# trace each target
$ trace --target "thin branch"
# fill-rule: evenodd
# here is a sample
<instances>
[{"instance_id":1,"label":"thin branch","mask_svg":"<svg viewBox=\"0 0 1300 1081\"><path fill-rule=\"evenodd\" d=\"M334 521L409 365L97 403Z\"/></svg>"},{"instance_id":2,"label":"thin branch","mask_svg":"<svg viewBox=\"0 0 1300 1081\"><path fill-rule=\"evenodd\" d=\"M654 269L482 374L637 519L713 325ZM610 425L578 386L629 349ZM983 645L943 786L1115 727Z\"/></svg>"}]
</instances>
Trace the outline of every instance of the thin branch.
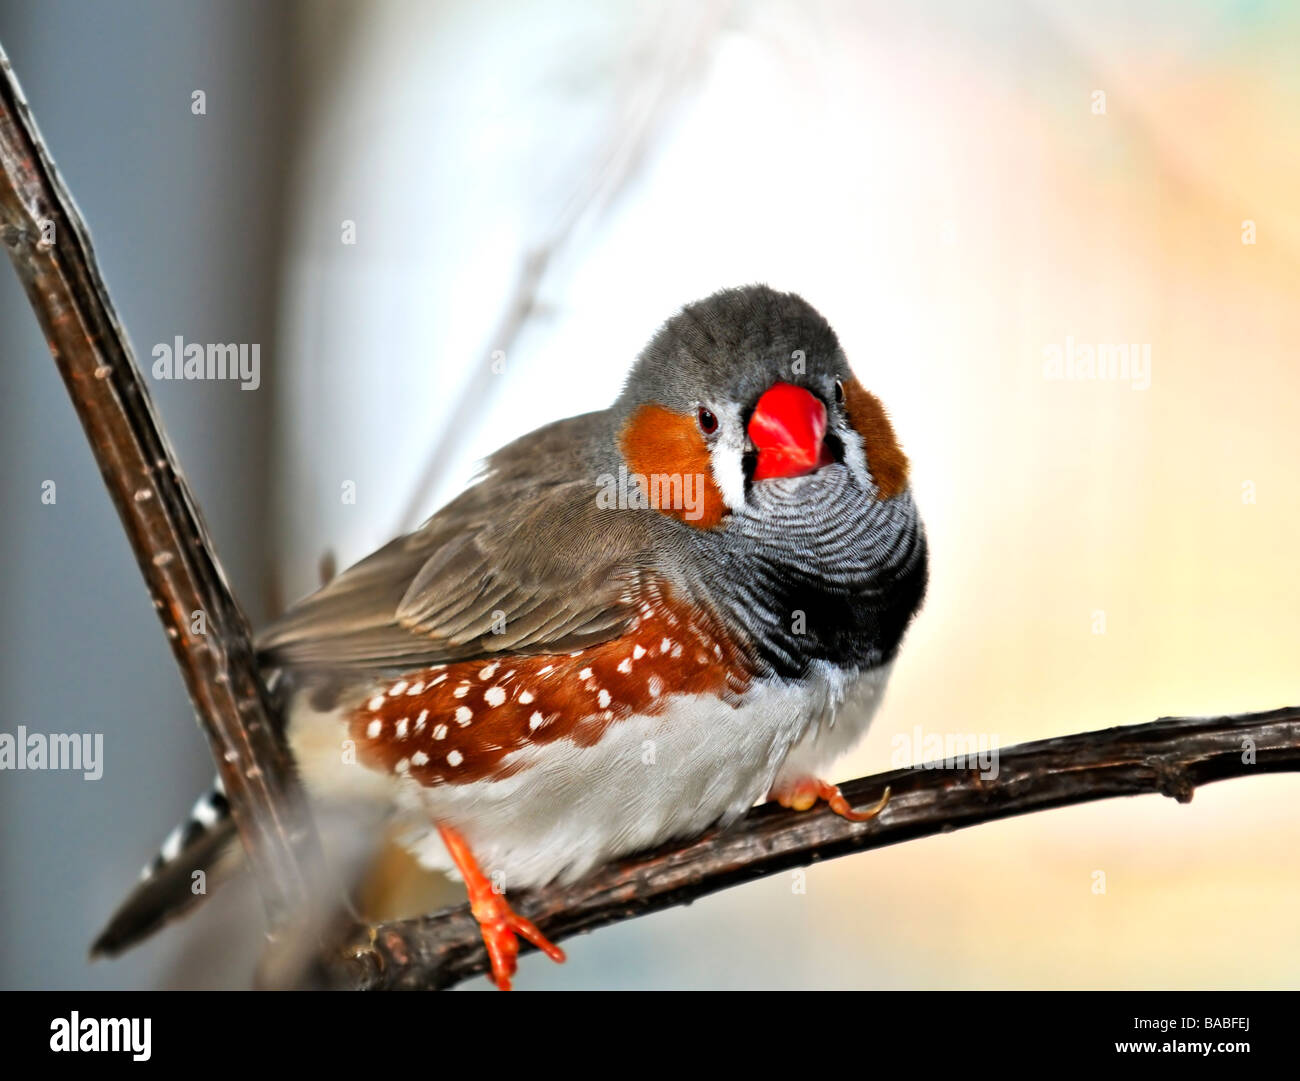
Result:
<instances>
[{"instance_id":1,"label":"thin branch","mask_svg":"<svg viewBox=\"0 0 1300 1081\"><path fill-rule=\"evenodd\" d=\"M592 161L575 173L575 187L551 226L524 255L511 292L496 326L487 339L487 359L509 357L542 304L541 290L548 271L584 231L591 229L614 207L636 179L673 110L704 67L711 46L734 4L722 0L692 9L665 27L661 14L647 20L648 38L643 47L652 55L644 70L632 70L618 98L623 104ZM485 362L474 369L454 405L445 411L445 419L399 519L399 532L415 528L429 511L428 502L444 469L471 434L477 419L486 412L502 383L496 367Z\"/></svg>"},{"instance_id":2,"label":"thin branch","mask_svg":"<svg viewBox=\"0 0 1300 1081\"><path fill-rule=\"evenodd\" d=\"M681 904L737 884L819 861L1026 813L1121 796L1160 793L1188 803L1198 785L1229 778L1300 770L1300 707L1262 713L1202 719L1164 718L1153 723L1053 738L999 751L996 777L985 778L975 769L906 769L850 782L841 788L855 807L873 803L887 784L893 794L882 815L867 823L851 823L823 807L809 812L789 811L770 803L755 809L732 828L603 867L576 884L512 896L514 906L556 940ZM323 980L332 986L365 989L443 989L487 969L487 957L474 919L464 905L414 920L357 929L323 964Z\"/></svg>"},{"instance_id":3,"label":"thin branch","mask_svg":"<svg viewBox=\"0 0 1300 1081\"><path fill-rule=\"evenodd\" d=\"M217 763L236 824L261 887L275 929L311 897L317 841L289 756L258 674L247 621L231 593L199 513L164 434L95 261L87 230L49 155L5 55L0 48L0 234L35 311L137 559ZM199 611L207 633L192 632Z\"/></svg>"},{"instance_id":4,"label":"thin branch","mask_svg":"<svg viewBox=\"0 0 1300 1081\"><path fill-rule=\"evenodd\" d=\"M4 54L0 49L0 235L30 298L150 589L215 757L275 928L307 906L318 878L315 835L287 751L260 681L246 621L226 582L192 498L175 462L95 263L87 232L40 139ZM1120 796L1160 792L1186 803L1200 784L1239 776L1300 770L1300 708L1206 719L1162 719L1151 724L1059 737L1000 751L996 776L983 777L977 769L909 769L851 782L842 790L856 806L872 802L887 784L894 794L881 816L868 823L851 823L822 808L802 814L766 804L729 829L603 867L577 884L524 893L514 903L556 940L666 908L753 879L815 862L1016 815ZM368 989L447 987L488 968L476 922L464 905L417 920L353 929L343 946L321 960L321 978L331 985ZM207 634L191 632L194 613L204 612Z\"/></svg>"}]
</instances>

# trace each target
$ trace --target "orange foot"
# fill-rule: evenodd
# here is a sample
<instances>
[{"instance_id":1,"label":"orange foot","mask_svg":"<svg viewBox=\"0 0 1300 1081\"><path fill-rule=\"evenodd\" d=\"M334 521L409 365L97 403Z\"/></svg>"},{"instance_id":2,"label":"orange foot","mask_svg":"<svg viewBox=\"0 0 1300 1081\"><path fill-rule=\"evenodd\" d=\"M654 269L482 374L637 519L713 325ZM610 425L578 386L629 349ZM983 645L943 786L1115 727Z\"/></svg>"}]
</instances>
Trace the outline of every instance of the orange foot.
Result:
<instances>
[{"instance_id":1,"label":"orange foot","mask_svg":"<svg viewBox=\"0 0 1300 1081\"><path fill-rule=\"evenodd\" d=\"M472 913L478 922L491 964L493 980L501 991L511 990L511 980L517 969L518 943L517 936L522 936L557 963L565 961L565 953L548 940L533 923L513 912L503 895L495 891L490 881L479 867L464 839L452 828L440 825L438 829L450 855L465 880Z\"/></svg>"},{"instance_id":2,"label":"orange foot","mask_svg":"<svg viewBox=\"0 0 1300 1081\"><path fill-rule=\"evenodd\" d=\"M878 804L862 812L854 811L837 786L812 778L803 778L784 787L775 789L768 796L783 806L799 811L809 810L820 800L825 800L834 813L849 820L857 822L869 821L881 813L889 801L892 790L887 786Z\"/></svg>"}]
</instances>

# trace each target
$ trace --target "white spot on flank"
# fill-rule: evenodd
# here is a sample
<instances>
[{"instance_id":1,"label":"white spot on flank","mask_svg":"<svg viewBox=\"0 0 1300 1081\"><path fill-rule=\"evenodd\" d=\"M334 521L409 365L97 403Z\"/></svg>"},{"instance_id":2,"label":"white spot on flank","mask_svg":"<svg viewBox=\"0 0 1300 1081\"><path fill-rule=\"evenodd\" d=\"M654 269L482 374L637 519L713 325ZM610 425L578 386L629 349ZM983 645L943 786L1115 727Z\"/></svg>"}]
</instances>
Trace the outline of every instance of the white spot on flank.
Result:
<instances>
[{"instance_id":1,"label":"white spot on flank","mask_svg":"<svg viewBox=\"0 0 1300 1081\"><path fill-rule=\"evenodd\" d=\"M458 708L455 715L455 719L458 724L463 727L470 725L473 715L472 710L463 706Z\"/></svg>"},{"instance_id":2,"label":"white spot on flank","mask_svg":"<svg viewBox=\"0 0 1300 1081\"><path fill-rule=\"evenodd\" d=\"M531 704L534 700L534 696L531 691L525 690L520 693L517 700L523 705Z\"/></svg>"},{"instance_id":3,"label":"white spot on flank","mask_svg":"<svg viewBox=\"0 0 1300 1081\"><path fill-rule=\"evenodd\" d=\"M419 695L424 689L424 683L416 681L406 691L407 696Z\"/></svg>"},{"instance_id":4,"label":"white spot on flank","mask_svg":"<svg viewBox=\"0 0 1300 1081\"><path fill-rule=\"evenodd\" d=\"M467 694L469 687L468 683L461 683L453 692L453 696L457 698L463 698Z\"/></svg>"},{"instance_id":5,"label":"white spot on flank","mask_svg":"<svg viewBox=\"0 0 1300 1081\"><path fill-rule=\"evenodd\" d=\"M586 651L584 650L580 649L570 653L569 656L573 658L579 657Z\"/></svg>"},{"instance_id":6,"label":"white spot on flank","mask_svg":"<svg viewBox=\"0 0 1300 1081\"><path fill-rule=\"evenodd\" d=\"M422 710L418 717L415 724L415 731L418 732L422 731L425 726L428 716L429 710Z\"/></svg>"},{"instance_id":7,"label":"white spot on flank","mask_svg":"<svg viewBox=\"0 0 1300 1081\"><path fill-rule=\"evenodd\" d=\"M379 736L382 729L382 721L378 719L371 721L367 728L367 734L369 738L373 739Z\"/></svg>"},{"instance_id":8,"label":"white spot on flank","mask_svg":"<svg viewBox=\"0 0 1300 1081\"><path fill-rule=\"evenodd\" d=\"M720 644L715 643L713 647L713 651L715 658L722 659L723 653Z\"/></svg>"},{"instance_id":9,"label":"white spot on flank","mask_svg":"<svg viewBox=\"0 0 1300 1081\"><path fill-rule=\"evenodd\" d=\"M375 712L382 708L385 700L382 694L371 698L367 705L367 707L370 711Z\"/></svg>"},{"instance_id":10,"label":"white spot on flank","mask_svg":"<svg viewBox=\"0 0 1300 1081\"><path fill-rule=\"evenodd\" d=\"M479 679L484 680L490 679L496 672L498 668L498 663L493 663L481 669L478 674Z\"/></svg>"},{"instance_id":11,"label":"white spot on flank","mask_svg":"<svg viewBox=\"0 0 1300 1081\"><path fill-rule=\"evenodd\" d=\"M441 724L436 725L432 732L433 738L436 740L442 740L446 737L448 730L447 724Z\"/></svg>"},{"instance_id":12,"label":"white spot on flank","mask_svg":"<svg viewBox=\"0 0 1300 1081\"><path fill-rule=\"evenodd\" d=\"M593 675L593 671L591 667L586 667L579 672L579 678L584 681L591 679Z\"/></svg>"},{"instance_id":13,"label":"white spot on flank","mask_svg":"<svg viewBox=\"0 0 1300 1081\"><path fill-rule=\"evenodd\" d=\"M539 711L534 711L530 718L529 724L530 730L534 731L544 723L544 715Z\"/></svg>"},{"instance_id":14,"label":"white spot on flank","mask_svg":"<svg viewBox=\"0 0 1300 1081\"><path fill-rule=\"evenodd\" d=\"M494 686L485 691L484 698L488 705L494 707L498 707L504 703L506 699L506 692L499 686Z\"/></svg>"},{"instance_id":15,"label":"white spot on flank","mask_svg":"<svg viewBox=\"0 0 1300 1081\"><path fill-rule=\"evenodd\" d=\"M539 675L545 675L553 670L553 665L548 664L539 670Z\"/></svg>"},{"instance_id":16,"label":"white spot on flank","mask_svg":"<svg viewBox=\"0 0 1300 1081\"><path fill-rule=\"evenodd\" d=\"M660 654L667 654L673 647L674 643L670 638L664 637L660 644Z\"/></svg>"},{"instance_id":17,"label":"white spot on flank","mask_svg":"<svg viewBox=\"0 0 1300 1081\"><path fill-rule=\"evenodd\" d=\"M598 693L597 699L599 707L603 709L607 708L609 706L611 699L611 695L607 689L601 688Z\"/></svg>"},{"instance_id":18,"label":"white spot on flank","mask_svg":"<svg viewBox=\"0 0 1300 1081\"><path fill-rule=\"evenodd\" d=\"M409 719L404 717L397 722L395 729L397 738L405 738L407 734Z\"/></svg>"},{"instance_id":19,"label":"white spot on flank","mask_svg":"<svg viewBox=\"0 0 1300 1081\"><path fill-rule=\"evenodd\" d=\"M671 652L671 657L677 658L682 655L682 645L679 643L673 645Z\"/></svg>"},{"instance_id":20,"label":"white spot on flank","mask_svg":"<svg viewBox=\"0 0 1300 1081\"><path fill-rule=\"evenodd\" d=\"M406 681L402 680L392 686L388 692L390 696L394 696L399 695L404 692L408 685Z\"/></svg>"},{"instance_id":21,"label":"white spot on flank","mask_svg":"<svg viewBox=\"0 0 1300 1081\"><path fill-rule=\"evenodd\" d=\"M651 676L648 682L648 688L649 692L652 697L657 697L662 693L663 687L663 680L658 676Z\"/></svg>"},{"instance_id":22,"label":"white spot on flank","mask_svg":"<svg viewBox=\"0 0 1300 1081\"><path fill-rule=\"evenodd\" d=\"M435 687L447 679L447 674L444 672L427 683L429 688Z\"/></svg>"},{"instance_id":23,"label":"white spot on flank","mask_svg":"<svg viewBox=\"0 0 1300 1081\"><path fill-rule=\"evenodd\" d=\"M647 652L645 648L639 644L635 644L634 647L632 657L635 661L641 659Z\"/></svg>"},{"instance_id":24,"label":"white spot on flank","mask_svg":"<svg viewBox=\"0 0 1300 1081\"><path fill-rule=\"evenodd\" d=\"M458 750L453 750L448 754L447 759L448 764L454 767L460 765L463 760L463 756Z\"/></svg>"},{"instance_id":25,"label":"white spot on flank","mask_svg":"<svg viewBox=\"0 0 1300 1081\"><path fill-rule=\"evenodd\" d=\"M416 751L411 758L411 763L416 766L424 766L429 761L428 756L424 751Z\"/></svg>"},{"instance_id":26,"label":"white spot on flank","mask_svg":"<svg viewBox=\"0 0 1300 1081\"><path fill-rule=\"evenodd\" d=\"M617 667L617 671L624 674L630 673L631 669L631 658L627 657L622 660Z\"/></svg>"},{"instance_id":27,"label":"white spot on flank","mask_svg":"<svg viewBox=\"0 0 1300 1081\"><path fill-rule=\"evenodd\" d=\"M396 773L403 774L407 773L410 767L410 763L409 759L404 757L396 763L394 769Z\"/></svg>"}]
</instances>

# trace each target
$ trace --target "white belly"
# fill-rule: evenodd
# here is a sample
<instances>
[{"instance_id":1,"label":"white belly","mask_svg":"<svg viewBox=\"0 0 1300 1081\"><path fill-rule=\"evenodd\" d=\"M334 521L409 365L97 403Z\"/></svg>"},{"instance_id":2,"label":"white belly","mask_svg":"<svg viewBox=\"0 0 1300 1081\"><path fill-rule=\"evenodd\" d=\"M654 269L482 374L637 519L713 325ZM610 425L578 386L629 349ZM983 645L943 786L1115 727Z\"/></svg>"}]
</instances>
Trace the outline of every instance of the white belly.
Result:
<instances>
[{"instance_id":1,"label":"white belly","mask_svg":"<svg viewBox=\"0 0 1300 1081\"><path fill-rule=\"evenodd\" d=\"M610 725L596 745L585 747L563 740L513 752L504 763L524 767L505 779L425 788L411 779L382 775L339 756L342 719L292 709L290 738L309 789L317 799L386 802L395 807L405 828L402 839L423 866L440 871L454 871L434 823L453 826L465 837L485 873L496 876L500 889L511 889L573 879L605 861L679 837L687 837L739 817L781 780L819 775L864 733L884 691L889 665L852 677L821 665L799 686L778 681L754 683L737 707L711 697L675 696L661 714L628 718Z\"/></svg>"}]
</instances>

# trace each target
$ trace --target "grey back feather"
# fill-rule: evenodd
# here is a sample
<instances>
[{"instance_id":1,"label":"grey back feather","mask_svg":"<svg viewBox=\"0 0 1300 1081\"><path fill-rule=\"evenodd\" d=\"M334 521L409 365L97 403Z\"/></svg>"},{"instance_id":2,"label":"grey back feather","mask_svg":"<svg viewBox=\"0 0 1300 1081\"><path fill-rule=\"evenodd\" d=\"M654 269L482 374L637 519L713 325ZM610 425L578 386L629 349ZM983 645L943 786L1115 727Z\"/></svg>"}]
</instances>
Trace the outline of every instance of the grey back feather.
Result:
<instances>
[{"instance_id":1,"label":"grey back feather","mask_svg":"<svg viewBox=\"0 0 1300 1081\"><path fill-rule=\"evenodd\" d=\"M295 606L258 636L263 662L297 669L406 668L506 651L522 653L571 651L620 634L640 602L651 563L658 518L597 505L599 471L608 468L605 414L590 414L549 425L507 445L489 459L485 476L412 533L392 541Z\"/></svg>"}]
</instances>

